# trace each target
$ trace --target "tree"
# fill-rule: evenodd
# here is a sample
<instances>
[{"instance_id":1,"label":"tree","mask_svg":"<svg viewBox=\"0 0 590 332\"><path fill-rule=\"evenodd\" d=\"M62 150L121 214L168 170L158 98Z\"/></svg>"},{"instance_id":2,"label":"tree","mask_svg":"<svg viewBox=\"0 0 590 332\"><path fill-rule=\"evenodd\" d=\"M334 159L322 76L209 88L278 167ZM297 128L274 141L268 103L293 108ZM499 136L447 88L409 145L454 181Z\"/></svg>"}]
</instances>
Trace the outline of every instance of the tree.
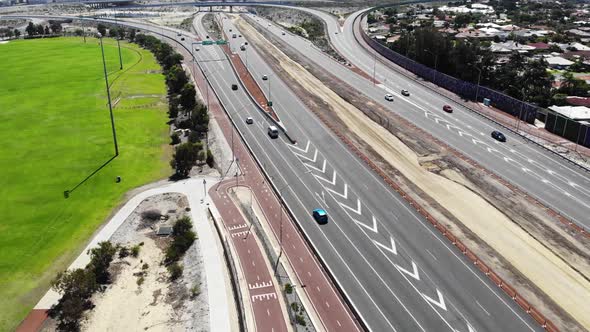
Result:
<instances>
[{"instance_id":1,"label":"tree","mask_svg":"<svg viewBox=\"0 0 590 332\"><path fill-rule=\"evenodd\" d=\"M49 28L50 27L46 26L45 25L43 34L48 35L51 33Z\"/></svg>"},{"instance_id":2,"label":"tree","mask_svg":"<svg viewBox=\"0 0 590 332\"><path fill-rule=\"evenodd\" d=\"M109 35L109 37L114 38L118 37L119 33L119 28L117 27L110 27L108 31Z\"/></svg>"},{"instance_id":3,"label":"tree","mask_svg":"<svg viewBox=\"0 0 590 332\"><path fill-rule=\"evenodd\" d=\"M194 85L190 83L186 83L182 88L180 92L180 103L183 108L186 112L193 109L195 107L196 103L196 93Z\"/></svg>"},{"instance_id":4,"label":"tree","mask_svg":"<svg viewBox=\"0 0 590 332\"><path fill-rule=\"evenodd\" d=\"M28 36L34 36L36 33L36 29L33 23L31 22L30 21L25 29L26 33L27 31Z\"/></svg>"},{"instance_id":5,"label":"tree","mask_svg":"<svg viewBox=\"0 0 590 332\"><path fill-rule=\"evenodd\" d=\"M118 249L108 241L104 241L99 243L97 248L90 249L90 256L91 260L89 264L89 268L94 273L96 280L97 284L106 284L110 283L110 274L108 269L112 260L114 256Z\"/></svg>"},{"instance_id":6,"label":"tree","mask_svg":"<svg viewBox=\"0 0 590 332\"><path fill-rule=\"evenodd\" d=\"M135 29L131 28L130 28L128 32L128 36L129 40L133 42L135 39L136 33Z\"/></svg>"},{"instance_id":7,"label":"tree","mask_svg":"<svg viewBox=\"0 0 590 332\"><path fill-rule=\"evenodd\" d=\"M41 25L37 25L35 26L36 32L36 34L39 35L43 35L45 31L44 27Z\"/></svg>"},{"instance_id":8,"label":"tree","mask_svg":"<svg viewBox=\"0 0 590 332\"><path fill-rule=\"evenodd\" d=\"M19 38L21 34L21 31L17 29L14 29L14 32L15 38Z\"/></svg>"},{"instance_id":9,"label":"tree","mask_svg":"<svg viewBox=\"0 0 590 332\"><path fill-rule=\"evenodd\" d=\"M171 162L171 166L175 169L177 174L182 177L187 177L191 169L196 163L198 153L198 149L196 145L189 143L184 143L177 146Z\"/></svg>"},{"instance_id":10,"label":"tree","mask_svg":"<svg viewBox=\"0 0 590 332\"><path fill-rule=\"evenodd\" d=\"M175 145L181 142L181 140L178 134L179 133L174 132L171 136L171 144L174 145Z\"/></svg>"},{"instance_id":11,"label":"tree","mask_svg":"<svg viewBox=\"0 0 590 332\"><path fill-rule=\"evenodd\" d=\"M107 30L105 25L103 24L98 24L97 26L97 30L104 38L107 34Z\"/></svg>"},{"instance_id":12,"label":"tree","mask_svg":"<svg viewBox=\"0 0 590 332\"><path fill-rule=\"evenodd\" d=\"M62 29L61 23L54 21L50 21L50 26L51 30L54 34L58 34L61 33Z\"/></svg>"},{"instance_id":13,"label":"tree","mask_svg":"<svg viewBox=\"0 0 590 332\"><path fill-rule=\"evenodd\" d=\"M74 32L75 35L78 36L82 36L84 33L85 32L81 29L76 29Z\"/></svg>"},{"instance_id":14,"label":"tree","mask_svg":"<svg viewBox=\"0 0 590 332\"><path fill-rule=\"evenodd\" d=\"M191 124L194 130L200 133L204 133L208 131L209 116L208 114L207 107L203 104L199 102L192 111L191 116Z\"/></svg>"},{"instance_id":15,"label":"tree","mask_svg":"<svg viewBox=\"0 0 590 332\"><path fill-rule=\"evenodd\" d=\"M169 91L170 94L174 94L179 93L184 85L188 82L188 78L183 68L179 65L175 65L171 67L166 76L166 81L168 85Z\"/></svg>"},{"instance_id":16,"label":"tree","mask_svg":"<svg viewBox=\"0 0 590 332\"><path fill-rule=\"evenodd\" d=\"M558 90L559 93L564 94L571 96L584 96L582 97L588 96L588 92L590 89L590 85L583 80L575 78L572 72L567 71L563 75L563 79L560 87Z\"/></svg>"},{"instance_id":17,"label":"tree","mask_svg":"<svg viewBox=\"0 0 590 332\"><path fill-rule=\"evenodd\" d=\"M90 299L92 295L99 287L95 280L95 276L86 269L78 269L59 273L52 283L52 288L57 292L63 294L57 304L52 305L47 314L57 321L58 330L65 331L78 331L80 328L80 323L84 311L93 307L93 305Z\"/></svg>"}]
</instances>

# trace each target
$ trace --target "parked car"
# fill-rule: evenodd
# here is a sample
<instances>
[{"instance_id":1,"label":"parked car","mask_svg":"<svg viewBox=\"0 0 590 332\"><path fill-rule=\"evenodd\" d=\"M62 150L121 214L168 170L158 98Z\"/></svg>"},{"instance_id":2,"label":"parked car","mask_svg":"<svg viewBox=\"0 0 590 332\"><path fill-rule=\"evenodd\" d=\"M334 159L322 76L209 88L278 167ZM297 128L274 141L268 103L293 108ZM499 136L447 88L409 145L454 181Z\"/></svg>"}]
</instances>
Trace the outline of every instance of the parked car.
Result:
<instances>
[{"instance_id":1,"label":"parked car","mask_svg":"<svg viewBox=\"0 0 590 332\"><path fill-rule=\"evenodd\" d=\"M322 209L314 209L312 213L314 219L320 224L326 224L328 221L328 217L326 211Z\"/></svg>"},{"instance_id":2,"label":"parked car","mask_svg":"<svg viewBox=\"0 0 590 332\"><path fill-rule=\"evenodd\" d=\"M206 35L206 39L209 39L210 38L209 35Z\"/></svg>"},{"instance_id":3,"label":"parked car","mask_svg":"<svg viewBox=\"0 0 590 332\"><path fill-rule=\"evenodd\" d=\"M394 99L393 95L389 94L386 94L385 96L385 100L390 101L394 101Z\"/></svg>"},{"instance_id":4,"label":"parked car","mask_svg":"<svg viewBox=\"0 0 590 332\"><path fill-rule=\"evenodd\" d=\"M501 142L506 142L506 138L504 134L498 131L494 131L491 133L491 137Z\"/></svg>"},{"instance_id":5,"label":"parked car","mask_svg":"<svg viewBox=\"0 0 590 332\"><path fill-rule=\"evenodd\" d=\"M443 111L448 112L446 113L451 113L453 112L453 108L449 105L444 105L443 107Z\"/></svg>"},{"instance_id":6,"label":"parked car","mask_svg":"<svg viewBox=\"0 0 590 332\"><path fill-rule=\"evenodd\" d=\"M401 89L401 94L404 96L409 96L410 94L408 90L403 89L402 91Z\"/></svg>"},{"instance_id":7,"label":"parked car","mask_svg":"<svg viewBox=\"0 0 590 332\"><path fill-rule=\"evenodd\" d=\"M247 117L245 122L247 123L245 124L253 124L253 118L251 117Z\"/></svg>"}]
</instances>

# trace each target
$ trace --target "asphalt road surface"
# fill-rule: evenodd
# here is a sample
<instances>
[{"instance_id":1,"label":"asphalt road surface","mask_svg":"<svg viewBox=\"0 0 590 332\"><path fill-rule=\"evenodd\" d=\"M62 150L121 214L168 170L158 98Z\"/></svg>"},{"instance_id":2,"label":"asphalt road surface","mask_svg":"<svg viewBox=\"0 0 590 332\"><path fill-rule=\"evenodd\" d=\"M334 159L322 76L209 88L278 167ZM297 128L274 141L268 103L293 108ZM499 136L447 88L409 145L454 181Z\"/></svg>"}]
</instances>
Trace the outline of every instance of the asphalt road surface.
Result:
<instances>
[{"instance_id":1,"label":"asphalt road surface","mask_svg":"<svg viewBox=\"0 0 590 332\"><path fill-rule=\"evenodd\" d=\"M395 192L391 189L341 143L295 96L286 85L275 76L254 49L248 48L248 65L262 87L269 84L260 77L267 74L271 82L271 92L276 111L288 129L298 140L298 145L291 145L282 135L277 139L271 139L266 133L268 123L266 117L258 110L241 88L234 92L229 86L238 82L227 61L220 61L224 56L219 46L201 46L199 51L194 53L245 139L270 175L306 233L356 309L372 331L513 331L542 330L536 323L441 236ZM329 212L330 222L326 225L317 225L310 216L311 210L320 206ZM150 25L127 23L127 25L150 30L177 39L176 31L155 29ZM286 34L292 43L305 42L297 47L313 49L306 41ZM243 38L229 39L234 49L238 52ZM254 118L254 124L248 126L244 120L248 115ZM272 24L268 29L280 35L280 30ZM202 29L200 22L202 13L196 16L196 25ZM184 44L190 48L193 39L185 38ZM377 98L379 90L370 91ZM226 30L231 27L229 22L224 25ZM360 86L363 93L366 87Z\"/></svg>"},{"instance_id":2,"label":"asphalt road surface","mask_svg":"<svg viewBox=\"0 0 590 332\"><path fill-rule=\"evenodd\" d=\"M308 40L289 34L283 35L280 28L273 24L268 29L278 37L287 41L313 61L387 108L405 118L523 190L577 224L590 231L590 174L578 167L567 162L544 149L503 128L475 114L458 104L450 101L411 79L399 73L379 61L375 61L375 55L358 44L353 34L353 21L362 11L357 12L349 16L341 28L335 17L322 11L306 8L299 9L316 15L326 22L330 39L335 48L354 65L370 75L375 71L376 80L382 84L374 85L372 81L355 73L340 65L312 46ZM507 138L507 142L502 144L489 136L493 130L503 131ZM446 104L452 105L454 112L450 114L443 112L441 107ZM394 102L388 102L383 98L388 92L394 96ZM401 95L401 89L408 89L411 95L407 97Z\"/></svg>"}]
</instances>

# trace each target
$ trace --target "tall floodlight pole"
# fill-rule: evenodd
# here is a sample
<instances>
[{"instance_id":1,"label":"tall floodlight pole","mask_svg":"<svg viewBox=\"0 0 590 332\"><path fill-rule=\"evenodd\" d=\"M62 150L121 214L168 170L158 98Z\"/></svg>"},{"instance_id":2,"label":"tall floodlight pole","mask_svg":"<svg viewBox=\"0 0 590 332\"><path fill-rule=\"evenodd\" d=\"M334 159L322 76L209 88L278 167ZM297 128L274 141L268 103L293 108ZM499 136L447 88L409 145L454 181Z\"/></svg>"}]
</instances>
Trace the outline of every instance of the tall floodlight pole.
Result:
<instances>
[{"instance_id":1,"label":"tall floodlight pole","mask_svg":"<svg viewBox=\"0 0 590 332\"><path fill-rule=\"evenodd\" d=\"M433 80L432 82L434 83L436 79L437 70L438 54L430 51L426 49L424 49L424 51L431 54L435 56L435 60L434 71Z\"/></svg>"},{"instance_id":2,"label":"tall floodlight pole","mask_svg":"<svg viewBox=\"0 0 590 332\"><path fill-rule=\"evenodd\" d=\"M116 135L116 131L114 121L114 115L113 115L109 84L105 58L104 51L102 35L98 32L98 36L100 40L103 64L104 73L108 103L113 136L115 152L115 156L119 155L118 145Z\"/></svg>"},{"instance_id":3,"label":"tall floodlight pole","mask_svg":"<svg viewBox=\"0 0 590 332\"><path fill-rule=\"evenodd\" d=\"M477 70L478 70L478 75L477 86L475 100L477 104L478 102L479 89L480 87L480 82L482 71L481 69L474 65L471 66Z\"/></svg>"},{"instance_id":4,"label":"tall floodlight pole","mask_svg":"<svg viewBox=\"0 0 590 332\"><path fill-rule=\"evenodd\" d=\"M115 37L117 41L118 48L118 52L120 63L120 70L124 69L123 68L122 59L119 36L121 35L119 33L117 34L120 35ZM113 9L113 15L115 22L116 26L117 24L117 18L116 13L114 7Z\"/></svg>"}]
</instances>

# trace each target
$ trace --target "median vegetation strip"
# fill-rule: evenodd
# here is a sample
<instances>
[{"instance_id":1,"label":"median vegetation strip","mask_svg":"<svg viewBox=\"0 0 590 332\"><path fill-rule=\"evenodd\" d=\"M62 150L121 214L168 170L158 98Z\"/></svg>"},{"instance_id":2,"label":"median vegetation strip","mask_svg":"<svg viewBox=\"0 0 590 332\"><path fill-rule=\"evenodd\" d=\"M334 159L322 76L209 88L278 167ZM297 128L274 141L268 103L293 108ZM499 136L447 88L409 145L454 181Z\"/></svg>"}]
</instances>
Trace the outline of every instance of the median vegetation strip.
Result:
<instances>
[{"instance_id":1,"label":"median vegetation strip","mask_svg":"<svg viewBox=\"0 0 590 332\"><path fill-rule=\"evenodd\" d=\"M167 161L171 153L168 144L168 129L164 103L157 102L146 107L122 108L114 107L114 115L121 154L72 192L68 199L64 199L63 192L71 189L113 156L113 141L106 97L100 46L96 38L87 38L87 44L80 38L53 38L12 41L1 45L0 58L0 91L0 137L4 143L0 168L2 175L0 208L4 214L0 237L0 330L12 330L47 289L56 272L66 267L97 227L118 204L129 189L168 176L170 171ZM158 95L157 101L166 96L166 90L160 67L149 52L129 43L120 42L124 71L119 70L119 59L115 41L105 39L105 54L112 95L125 102L135 95L143 94ZM121 183L116 183L117 176L121 177Z\"/></svg>"}]
</instances>

